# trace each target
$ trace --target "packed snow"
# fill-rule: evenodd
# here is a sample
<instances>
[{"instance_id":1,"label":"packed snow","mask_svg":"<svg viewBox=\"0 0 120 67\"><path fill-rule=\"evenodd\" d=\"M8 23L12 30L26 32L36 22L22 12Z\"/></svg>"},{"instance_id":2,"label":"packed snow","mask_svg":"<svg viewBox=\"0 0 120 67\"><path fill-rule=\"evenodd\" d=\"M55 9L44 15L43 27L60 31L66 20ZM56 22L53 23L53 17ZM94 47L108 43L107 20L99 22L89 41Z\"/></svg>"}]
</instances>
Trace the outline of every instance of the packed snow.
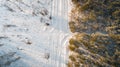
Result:
<instances>
[{"instance_id":1,"label":"packed snow","mask_svg":"<svg viewBox=\"0 0 120 67\"><path fill-rule=\"evenodd\" d=\"M68 24L68 13L70 9L71 8L67 6L70 6L70 0L0 0L0 67L66 67L67 61L67 53L68 55L67 47L70 36L71 35Z\"/></svg>"}]
</instances>

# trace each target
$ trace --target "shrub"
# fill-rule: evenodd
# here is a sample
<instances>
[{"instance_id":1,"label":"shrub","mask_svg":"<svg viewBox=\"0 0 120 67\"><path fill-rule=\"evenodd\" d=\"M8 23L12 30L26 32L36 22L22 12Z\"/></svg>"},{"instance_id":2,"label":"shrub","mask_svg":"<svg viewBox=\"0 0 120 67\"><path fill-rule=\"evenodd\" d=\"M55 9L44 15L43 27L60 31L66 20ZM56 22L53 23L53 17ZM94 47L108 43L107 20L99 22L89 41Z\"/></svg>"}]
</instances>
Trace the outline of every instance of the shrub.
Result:
<instances>
[{"instance_id":1,"label":"shrub","mask_svg":"<svg viewBox=\"0 0 120 67\"><path fill-rule=\"evenodd\" d=\"M75 56L70 55L72 56L69 56L69 59L74 62L77 60L73 57Z\"/></svg>"},{"instance_id":2,"label":"shrub","mask_svg":"<svg viewBox=\"0 0 120 67\"><path fill-rule=\"evenodd\" d=\"M77 48L73 45L69 45L68 48L72 51L73 51Z\"/></svg>"},{"instance_id":3,"label":"shrub","mask_svg":"<svg viewBox=\"0 0 120 67\"><path fill-rule=\"evenodd\" d=\"M69 25L71 32L73 32L74 34L75 30L75 24L74 26L75 22L71 21L70 20Z\"/></svg>"}]
</instances>

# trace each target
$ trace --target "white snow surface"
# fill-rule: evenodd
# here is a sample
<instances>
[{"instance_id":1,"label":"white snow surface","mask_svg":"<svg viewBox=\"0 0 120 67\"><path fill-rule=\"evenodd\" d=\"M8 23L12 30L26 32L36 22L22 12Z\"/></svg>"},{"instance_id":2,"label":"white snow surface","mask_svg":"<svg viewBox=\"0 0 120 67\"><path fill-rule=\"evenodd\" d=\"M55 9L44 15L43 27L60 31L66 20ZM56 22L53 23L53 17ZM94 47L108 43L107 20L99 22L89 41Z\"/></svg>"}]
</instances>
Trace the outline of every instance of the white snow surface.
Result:
<instances>
[{"instance_id":1,"label":"white snow surface","mask_svg":"<svg viewBox=\"0 0 120 67\"><path fill-rule=\"evenodd\" d=\"M66 47L67 47L70 36L71 35L68 24L68 13L70 9L70 3L69 5L70 0L0 0L0 67L66 67L67 59L68 52Z\"/></svg>"}]
</instances>

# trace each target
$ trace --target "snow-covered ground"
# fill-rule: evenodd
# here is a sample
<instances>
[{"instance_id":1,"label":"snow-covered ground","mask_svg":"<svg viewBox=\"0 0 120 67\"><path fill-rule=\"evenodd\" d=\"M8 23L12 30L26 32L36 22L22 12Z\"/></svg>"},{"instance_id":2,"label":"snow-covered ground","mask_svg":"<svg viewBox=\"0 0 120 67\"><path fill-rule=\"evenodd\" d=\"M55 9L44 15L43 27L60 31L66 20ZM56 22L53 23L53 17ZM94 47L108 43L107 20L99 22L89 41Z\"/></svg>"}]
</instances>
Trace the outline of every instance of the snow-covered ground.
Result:
<instances>
[{"instance_id":1,"label":"snow-covered ground","mask_svg":"<svg viewBox=\"0 0 120 67\"><path fill-rule=\"evenodd\" d=\"M67 51L66 46L67 48L69 38L71 33L70 32L68 25L68 12L70 9L70 3L69 5L70 0L0 0L0 67L66 67L67 59Z\"/></svg>"}]
</instances>

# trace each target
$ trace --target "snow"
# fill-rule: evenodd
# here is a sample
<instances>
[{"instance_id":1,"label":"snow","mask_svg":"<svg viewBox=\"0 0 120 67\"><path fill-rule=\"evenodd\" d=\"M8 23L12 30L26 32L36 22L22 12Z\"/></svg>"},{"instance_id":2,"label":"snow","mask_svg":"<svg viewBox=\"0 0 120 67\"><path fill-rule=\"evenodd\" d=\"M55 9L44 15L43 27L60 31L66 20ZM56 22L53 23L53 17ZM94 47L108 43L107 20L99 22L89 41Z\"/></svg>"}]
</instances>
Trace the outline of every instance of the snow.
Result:
<instances>
[{"instance_id":1,"label":"snow","mask_svg":"<svg viewBox=\"0 0 120 67\"><path fill-rule=\"evenodd\" d=\"M70 3L69 5L70 0L0 0L0 67L66 67L67 59L68 52L66 48L68 44L69 39L71 34L69 29L68 22L68 13L70 9ZM46 25L47 22L50 25Z\"/></svg>"}]
</instances>

